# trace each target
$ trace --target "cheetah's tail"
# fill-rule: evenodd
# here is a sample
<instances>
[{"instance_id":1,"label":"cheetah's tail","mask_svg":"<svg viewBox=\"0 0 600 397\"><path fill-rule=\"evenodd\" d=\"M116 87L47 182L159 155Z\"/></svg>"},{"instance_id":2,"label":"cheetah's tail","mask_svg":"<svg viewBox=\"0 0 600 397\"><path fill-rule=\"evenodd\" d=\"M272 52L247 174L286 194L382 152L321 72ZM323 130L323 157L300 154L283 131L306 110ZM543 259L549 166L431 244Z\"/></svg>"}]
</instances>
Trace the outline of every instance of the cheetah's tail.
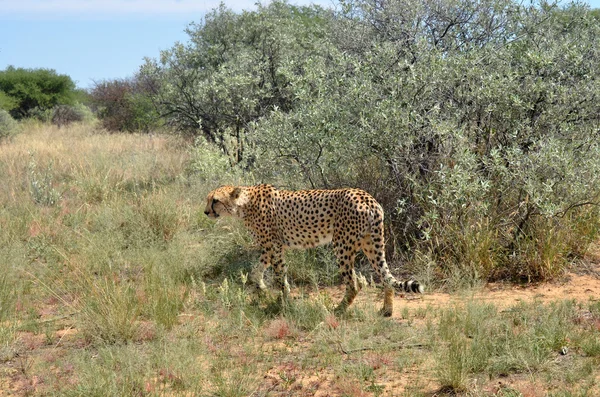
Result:
<instances>
[{"instance_id":1,"label":"cheetah's tail","mask_svg":"<svg viewBox=\"0 0 600 397\"><path fill-rule=\"evenodd\" d=\"M398 281L396 287L396 288L405 292L414 293L420 293L420 294L424 293L424 288L423 284L419 283L418 281L412 280L407 280L409 281L404 281L402 282Z\"/></svg>"}]
</instances>

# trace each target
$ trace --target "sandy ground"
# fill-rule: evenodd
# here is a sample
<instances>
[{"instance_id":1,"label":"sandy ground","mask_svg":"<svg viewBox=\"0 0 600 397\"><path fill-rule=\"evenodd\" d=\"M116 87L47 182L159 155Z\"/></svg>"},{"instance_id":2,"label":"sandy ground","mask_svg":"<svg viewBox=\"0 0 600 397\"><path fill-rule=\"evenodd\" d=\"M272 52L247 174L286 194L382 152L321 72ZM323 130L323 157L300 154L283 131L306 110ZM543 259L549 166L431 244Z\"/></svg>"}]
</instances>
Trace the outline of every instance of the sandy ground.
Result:
<instances>
[{"instance_id":1,"label":"sandy ground","mask_svg":"<svg viewBox=\"0 0 600 397\"><path fill-rule=\"evenodd\" d=\"M444 292L426 291L423 295L407 294L396 294L394 300L394 311L393 318L400 318L404 308L412 309L432 307L433 308L446 307L470 301L490 303L501 309L524 303L536 301L543 303L565 300L574 300L580 302L596 301L600 300L600 262L594 264L583 273L568 273L558 281L543 283L534 283L519 285L508 283L489 283L481 287L459 292L448 293ZM362 290L357 297L354 304L371 304L375 303L381 305L382 301L382 292L380 288L368 288ZM334 297L334 301L341 300L344 293L344 287L340 286L328 289L328 293Z\"/></svg>"},{"instance_id":2,"label":"sandy ground","mask_svg":"<svg viewBox=\"0 0 600 397\"><path fill-rule=\"evenodd\" d=\"M468 300L475 300L479 302L491 303L500 308L510 307L522 302L538 301L543 303L568 299L583 302L600 300L600 278L594 274L583 275L573 274L568 274L562 281L551 283L530 284L521 286L517 286L509 284L490 283L479 289L453 294L434 292L415 297L405 296L396 296L394 317L398 316L403 307L415 308L420 307L437 307L450 305Z\"/></svg>"}]
</instances>

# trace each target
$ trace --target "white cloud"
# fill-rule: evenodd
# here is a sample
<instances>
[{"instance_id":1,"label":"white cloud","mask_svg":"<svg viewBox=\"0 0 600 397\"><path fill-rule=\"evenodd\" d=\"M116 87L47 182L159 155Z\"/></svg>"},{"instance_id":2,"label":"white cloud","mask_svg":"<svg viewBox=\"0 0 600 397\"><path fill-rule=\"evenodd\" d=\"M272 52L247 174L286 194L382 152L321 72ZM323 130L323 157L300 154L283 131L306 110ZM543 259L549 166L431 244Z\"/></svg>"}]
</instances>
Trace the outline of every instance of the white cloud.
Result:
<instances>
[{"instance_id":1,"label":"white cloud","mask_svg":"<svg viewBox=\"0 0 600 397\"><path fill-rule=\"evenodd\" d=\"M0 17L12 14L27 15L78 15L82 14L89 15L99 14L106 15L152 15L202 13L216 7L220 4L220 0L0 0ZM234 0L225 2L226 6L235 10L254 8L255 0Z\"/></svg>"}]
</instances>

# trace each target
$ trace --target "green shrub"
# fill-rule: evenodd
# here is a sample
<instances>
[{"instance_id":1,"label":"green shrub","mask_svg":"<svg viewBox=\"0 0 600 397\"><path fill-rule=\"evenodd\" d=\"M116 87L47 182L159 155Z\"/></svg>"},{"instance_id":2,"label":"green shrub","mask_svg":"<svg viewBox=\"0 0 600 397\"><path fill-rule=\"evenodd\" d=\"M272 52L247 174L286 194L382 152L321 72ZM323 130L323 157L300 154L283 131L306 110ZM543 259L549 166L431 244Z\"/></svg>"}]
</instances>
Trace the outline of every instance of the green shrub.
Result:
<instances>
[{"instance_id":1,"label":"green shrub","mask_svg":"<svg viewBox=\"0 0 600 397\"><path fill-rule=\"evenodd\" d=\"M30 155L30 162L28 166L29 175L29 190L32 200L37 204L45 206L53 206L57 204L61 197L61 193L54 187L53 177L53 163L51 162L41 170L32 152Z\"/></svg>"},{"instance_id":2,"label":"green shrub","mask_svg":"<svg viewBox=\"0 0 600 397\"><path fill-rule=\"evenodd\" d=\"M49 69L31 69L17 68L10 66L3 71L0 71L0 90L7 96L11 98L11 115L17 119L27 117L33 109L38 108L44 111L52 108L57 105L64 104L73 104L75 96L75 84L69 76L57 74L56 71Z\"/></svg>"},{"instance_id":3,"label":"green shrub","mask_svg":"<svg viewBox=\"0 0 600 397\"><path fill-rule=\"evenodd\" d=\"M4 138L8 137L12 135L16 132L18 125L17 123L6 110L0 109L0 140Z\"/></svg>"},{"instance_id":4,"label":"green shrub","mask_svg":"<svg viewBox=\"0 0 600 397\"><path fill-rule=\"evenodd\" d=\"M95 111L99 120L104 128L110 131L117 131L132 132L136 131L145 132L149 132L162 126L161 120L149 95L148 88L142 81L136 78L126 79L104 80L95 84L90 94L92 107Z\"/></svg>"},{"instance_id":5,"label":"green shrub","mask_svg":"<svg viewBox=\"0 0 600 397\"><path fill-rule=\"evenodd\" d=\"M54 112L54 108L47 108L47 109L36 107L28 110L26 115L27 119L44 123L50 123L52 119Z\"/></svg>"},{"instance_id":6,"label":"green shrub","mask_svg":"<svg viewBox=\"0 0 600 397\"><path fill-rule=\"evenodd\" d=\"M200 137L195 139L194 143L189 150L190 154L187 170L189 176L202 182L209 186L214 186L220 183L232 184L241 179L238 171L231 166L232 160L220 150L207 142L204 138Z\"/></svg>"},{"instance_id":7,"label":"green shrub","mask_svg":"<svg viewBox=\"0 0 600 397\"><path fill-rule=\"evenodd\" d=\"M418 1L381 5L374 0L353 1L331 25L329 46L323 45L293 80L295 99L293 109L277 109L250 126L249 139L253 154L248 159L260 180L285 181L288 185L321 187L358 186L369 190L384 206L389 227L388 259L410 263L420 256L436 266L437 280L489 280L509 278L529 281L553 279L562 274L567 264L582 253L598 229L598 219L588 216L600 193L600 141L595 133L599 115L597 75L594 71L600 55L594 39L600 30L585 7L574 4L559 8L550 4L522 5L508 1L490 1L488 9L478 2L458 1L431 8ZM450 22L460 15L473 15L463 24L455 25ZM498 21L497 29L489 29L489 17ZM573 227L588 218L590 228ZM570 39L578 41L583 47L572 47Z\"/></svg>"},{"instance_id":8,"label":"green shrub","mask_svg":"<svg viewBox=\"0 0 600 397\"><path fill-rule=\"evenodd\" d=\"M511 0L421 2L417 0L382 3L378 0L348 1L335 12L316 7L298 7L277 1L251 12L236 13L222 6L207 15L203 23L189 26L190 45L178 44L143 65L139 78L148 87L147 94L171 126L204 139L196 148L190 169L208 181L235 166L252 173L254 179L294 188L331 188L351 186L367 189L385 208L388 241L387 254L390 263L406 263L406 273L425 274L451 288L499 279L530 281L558 278L575 258L581 258L600 227L595 208L600 194L600 139L597 132L600 110L597 66L600 62L600 48L596 43L600 30L596 17L585 5L576 3L561 5L542 1L526 4Z\"/></svg>"},{"instance_id":9,"label":"green shrub","mask_svg":"<svg viewBox=\"0 0 600 397\"><path fill-rule=\"evenodd\" d=\"M95 118L91 110L86 106L80 103L78 103L72 106L68 105L60 105L55 107L52 112L51 122L59 127L70 124L74 122L92 122Z\"/></svg>"}]
</instances>

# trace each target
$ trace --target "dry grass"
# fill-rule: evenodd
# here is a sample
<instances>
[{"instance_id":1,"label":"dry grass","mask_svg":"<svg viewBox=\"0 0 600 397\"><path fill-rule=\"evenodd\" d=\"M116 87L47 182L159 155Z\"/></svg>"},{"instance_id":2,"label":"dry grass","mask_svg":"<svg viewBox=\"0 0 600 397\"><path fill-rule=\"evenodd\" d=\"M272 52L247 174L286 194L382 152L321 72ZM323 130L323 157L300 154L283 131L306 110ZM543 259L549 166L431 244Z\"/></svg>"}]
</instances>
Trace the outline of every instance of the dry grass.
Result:
<instances>
[{"instance_id":1,"label":"dry grass","mask_svg":"<svg viewBox=\"0 0 600 397\"><path fill-rule=\"evenodd\" d=\"M600 362L600 305L596 302L533 303L498 307L473 301L436 308L404 308L399 318L383 319L376 314L377 291L364 290L369 303L358 303L345 317L337 318L330 313L341 292L325 285L335 284L333 261L327 251L290 254L291 279L303 286L294 290L295 299L283 308L275 298L258 299L242 280L258 257L250 239L238 222L208 222L202 213L204 194L219 180L212 175L210 187L201 180L211 164L197 165L205 158L214 159L219 153L198 157L175 137L96 134L83 124L61 129L33 124L0 148L0 395L143 396L147 395L292 396L429 396L453 393L476 396L525 396L543 389L542 395L592 395L599 392L597 367Z\"/></svg>"}]
</instances>

